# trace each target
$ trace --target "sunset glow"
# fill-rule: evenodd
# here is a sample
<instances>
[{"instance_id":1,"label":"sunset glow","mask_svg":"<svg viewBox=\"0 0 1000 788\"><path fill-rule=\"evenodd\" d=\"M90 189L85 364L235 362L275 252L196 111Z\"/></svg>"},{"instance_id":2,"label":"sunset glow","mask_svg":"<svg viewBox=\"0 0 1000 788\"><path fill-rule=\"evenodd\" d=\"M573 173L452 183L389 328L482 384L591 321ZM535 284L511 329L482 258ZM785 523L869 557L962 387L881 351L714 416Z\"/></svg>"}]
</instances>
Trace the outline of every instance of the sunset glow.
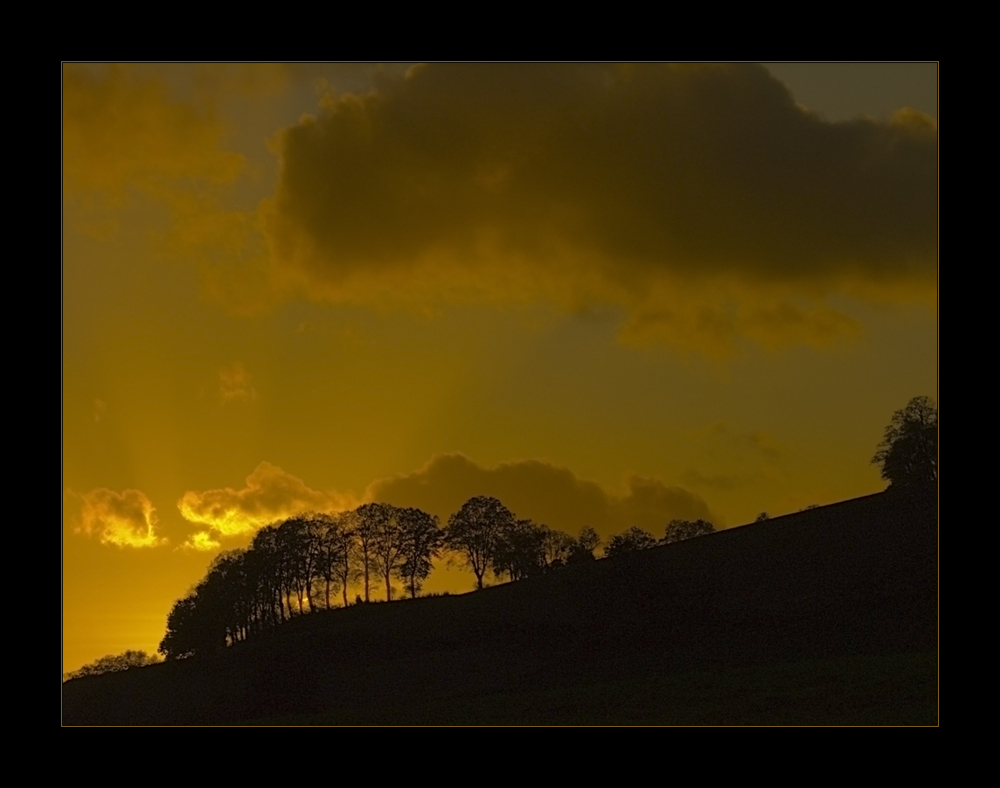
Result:
<instances>
[{"instance_id":1,"label":"sunset glow","mask_svg":"<svg viewBox=\"0 0 1000 788\"><path fill-rule=\"evenodd\" d=\"M937 64L80 64L62 66L62 355L63 669L128 649L156 650L171 606L197 582L218 552L248 545L258 529L302 512L342 512L373 500L426 510L443 522L474 495L496 496L516 515L575 535L592 526L604 541L636 525L660 537L670 519L708 520L719 529L885 489L871 458L891 415L918 394L937 398L938 147ZM472 591L472 573L441 561L423 591Z\"/></svg>"}]
</instances>

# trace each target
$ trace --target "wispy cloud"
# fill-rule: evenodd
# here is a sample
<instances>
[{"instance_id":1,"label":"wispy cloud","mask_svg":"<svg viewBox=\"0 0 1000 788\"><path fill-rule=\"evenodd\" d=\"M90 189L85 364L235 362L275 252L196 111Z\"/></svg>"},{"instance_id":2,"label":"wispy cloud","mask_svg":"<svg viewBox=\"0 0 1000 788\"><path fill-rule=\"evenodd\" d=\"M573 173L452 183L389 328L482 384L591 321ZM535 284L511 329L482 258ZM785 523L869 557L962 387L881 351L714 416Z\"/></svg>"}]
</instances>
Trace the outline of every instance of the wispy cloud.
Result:
<instances>
[{"instance_id":1,"label":"wispy cloud","mask_svg":"<svg viewBox=\"0 0 1000 788\"><path fill-rule=\"evenodd\" d=\"M251 383L251 377L242 362L236 361L218 370L218 394L223 403L256 399L256 392Z\"/></svg>"},{"instance_id":2,"label":"wispy cloud","mask_svg":"<svg viewBox=\"0 0 1000 788\"><path fill-rule=\"evenodd\" d=\"M771 464L778 463L785 455L787 450L776 437L763 430L741 430L724 421L718 421L700 432L700 437L708 442L711 451L723 457L743 458L748 456Z\"/></svg>"},{"instance_id":3,"label":"wispy cloud","mask_svg":"<svg viewBox=\"0 0 1000 788\"><path fill-rule=\"evenodd\" d=\"M192 183L217 184L235 181L245 165L243 156L223 149L221 142L226 130L208 102L197 103L174 100L164 80L127 65L92 66L67 64L63 69L63 192L75 201L83 219L108 218L107 210L122 206L131 193L168 199L191 188Z\"/></svg>"},{"instance_id":4,"label":"wispy cloud","mask_svg":"<svg viewBox=\"0 0 1000 788\"><path fill-rule=\"evenodd\" d=\"M125 547L153 547L167 544L167 539L157 537L155 508L145 494L137 490L124 490L121 494L105 488L99 488L83 494L66 491L64 502L71 513L70 518L75 533L86 536L96 536L102 543Z\"/></svg>"},{"instance_id":5,"label":"wispy cloud","mask_svg":"<svg viewBox=\"0 0 1000 788\"><path fill-rule=\"evenodd\" d=\"M200 531L192 534L181 546L183 549L199 551L210 551L215 550L221 547L221 543L213 538L209 532L205 531Z\"/></svg>"}]
</instances>

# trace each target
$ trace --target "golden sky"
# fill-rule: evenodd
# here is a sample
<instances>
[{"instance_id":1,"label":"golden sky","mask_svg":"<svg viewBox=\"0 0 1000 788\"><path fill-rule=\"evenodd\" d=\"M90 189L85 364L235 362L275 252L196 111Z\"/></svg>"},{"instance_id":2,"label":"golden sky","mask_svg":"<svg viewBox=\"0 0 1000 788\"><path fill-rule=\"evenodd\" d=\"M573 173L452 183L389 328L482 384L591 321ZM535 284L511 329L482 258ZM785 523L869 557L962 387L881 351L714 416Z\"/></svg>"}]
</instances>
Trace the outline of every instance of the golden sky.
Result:
<instances>
[{"instance_id":1,"label":"golden sky","mask_svg":"<svg viewBox=\"0 0 1000 788\"><path fill-rule=\"evenodd\" d=\"M446 520L469 496L496 495L517 515L574 533L593 525L604 538L638 524L659 537L670 518L707 518L722 528L883 489L870 459L893 412L919 394L937 397L937 64L176 64L66 64L63 68L62 354L63 664L69 671L110 652L157 648L171 604L199 580L216 551L247 545L256 529L302 510L340 510L371 499L424 508ZM441 566L425 590L470 590L472 574Z\"/></svg>"}]
</instances>

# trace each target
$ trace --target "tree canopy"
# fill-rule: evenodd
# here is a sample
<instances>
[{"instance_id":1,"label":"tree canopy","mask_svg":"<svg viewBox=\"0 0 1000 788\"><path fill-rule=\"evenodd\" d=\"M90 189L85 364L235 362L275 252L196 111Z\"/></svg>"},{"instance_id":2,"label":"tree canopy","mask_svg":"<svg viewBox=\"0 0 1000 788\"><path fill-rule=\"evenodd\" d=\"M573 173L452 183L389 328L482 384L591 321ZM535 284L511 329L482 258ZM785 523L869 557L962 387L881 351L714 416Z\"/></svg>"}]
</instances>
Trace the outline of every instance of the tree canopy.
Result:
<instances>
[{"instance_id":1,"label":"tree canopy","mask_svg":"<svg viewBox=\"0 0 1000 788\"><path fill-rule=\"evenodd\" d=\"M477 496L468 500L459 511L450 516L446 534L447 547L459 554L464 562L475 574L478 588L482 588L484 574L494 563L502 539L515 525L515 516L498 499L486 496Z\"/></svg>"},{"instance_id":2,"label":"tree canopy","mask_svg":"<svg viewBox=\"0 0 1000 788\"><path fill-rule=\"evenodd\" d=\"M402 534L401 554L404 561L396 568L396 575L407 584L412 598L416 597L424 581L429 575L433 566L432 560L440 554L443 547L444 534L440 527L438 517L416 508L404 508L396 511Z\"/></svg>"},{"instance_id":3,"label":"tree canopy","mask_svg":"<svg viewBox=\"0 0 1000 788\"><path fill-rule=\"evenodd\" d=\"M928 396L912 398L905 408L895 412L872 459L872 463L881 466L881 477L890 483L890 489L912 493L925 493L935 491L938 480L938 413L936 404Z\"/></svg>"}]
</instances>

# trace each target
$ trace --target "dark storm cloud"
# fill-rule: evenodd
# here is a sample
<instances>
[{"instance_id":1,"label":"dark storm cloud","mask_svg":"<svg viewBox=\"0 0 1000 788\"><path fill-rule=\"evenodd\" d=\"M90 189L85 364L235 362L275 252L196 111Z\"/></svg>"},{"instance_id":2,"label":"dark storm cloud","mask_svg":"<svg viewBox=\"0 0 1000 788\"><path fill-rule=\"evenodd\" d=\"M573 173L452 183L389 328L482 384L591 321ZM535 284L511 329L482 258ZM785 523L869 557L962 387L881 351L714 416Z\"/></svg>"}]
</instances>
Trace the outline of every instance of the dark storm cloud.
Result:
<instances>
[{"instance_id":1,"label":"dark storm cloud","mask_svg":"<svg viewBox=\"0 0 1000 788\"><path fill-rule=\"evenodd\" d=\"M831 124L797 106L786 87L756 65L434 64L413 68L407 77L383 77L370 94L327 96L321 112L284 131L278 142L284 170L269 222L274 252L317 294L347 300L373 287L419 279L420 287L498 292L570 290L582 298L610 297L640 304L651 286L723 277L747 284L829 285L848 278L881 282L932 277L936 244L936 128L932 120L914 111L899 111L888 124L863 119ZM756 319L786 322L796 316L770 314Z\"/></svg>"}]
</instances>

